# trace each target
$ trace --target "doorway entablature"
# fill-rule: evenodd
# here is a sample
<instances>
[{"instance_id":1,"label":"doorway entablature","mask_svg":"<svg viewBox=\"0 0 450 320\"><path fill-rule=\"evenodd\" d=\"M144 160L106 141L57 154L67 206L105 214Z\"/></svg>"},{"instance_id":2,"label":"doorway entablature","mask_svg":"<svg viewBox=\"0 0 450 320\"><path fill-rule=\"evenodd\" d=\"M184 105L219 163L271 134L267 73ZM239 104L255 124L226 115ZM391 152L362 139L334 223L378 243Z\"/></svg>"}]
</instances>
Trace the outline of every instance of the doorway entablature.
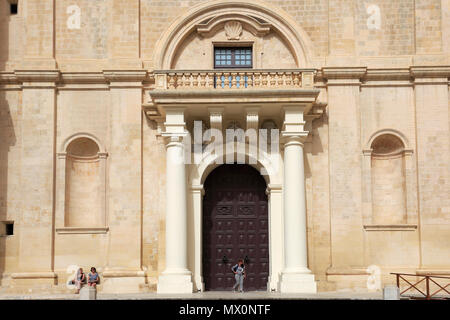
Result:
<instances>
[{"instance_id":1,"label":"doorway entablature","mask_svg":"<svg viewBox=\"0 0 450 320\"><path fill-rule=\"evenodd\" d=\"M275 122L278 128L282 128L285 107L294 106L302 106L302 113L306 122L310 122L316 118L320 117L324 111L325 105L317 101L320 90L312 88L306 89L262 89L242 90L238 89L222 90L154 90L150 92L150 100L142 106L147 117L158 124L159 134L165 131L165 124L167 116L167 110L178 110L182 112L183 126L187 129L192 129L194 120L204 121L209 128L217 127L217 120L221 121L221 130L226 129L234 120L242 129L246 130L251 127L255 129L259 128L264 121L271 120Z\"/></svg>"}]
</instances>

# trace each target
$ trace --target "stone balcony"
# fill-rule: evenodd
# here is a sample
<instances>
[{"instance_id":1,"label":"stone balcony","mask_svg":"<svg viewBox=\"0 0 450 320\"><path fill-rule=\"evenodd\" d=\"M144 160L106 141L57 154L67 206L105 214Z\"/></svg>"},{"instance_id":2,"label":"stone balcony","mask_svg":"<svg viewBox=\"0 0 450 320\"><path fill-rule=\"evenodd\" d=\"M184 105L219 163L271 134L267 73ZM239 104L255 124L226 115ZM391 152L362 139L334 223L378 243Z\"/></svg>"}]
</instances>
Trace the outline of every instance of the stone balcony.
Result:
<instances>
[{"instance_id":1,"label":"stone balcony","mask_svg":"<svg viewBox=\"0 0 450 320\"><path fill-rule=\"evenodd\" d=\"M188 121L195 119L203 119L211 112L211 108L220 108L229 117L233 117L237 119L244 118L248 108L257 108L261 117L277 119L282 114L285 107L291 106L300 107L305 116L305 120L320 117L323 112L325 105L317 101L320 90L314 87L314 78L317 71L313 69L212 69L208 70L154 70L155 88L149 92L148 100L143 103L143 109L148 118L162 124L169 109L178 108L183 108L187 110L186 117Z\"/></svg>"},{"instance_id":2,"label":"stone balcony","mask_svg":"<svg viewBox=\"0 0 450 320\"><path fill-rule=\"evenodd\" d=\"M311 89L314 84L314 78L315 70L311 69L216 69L212 70L160 70L154 71L156 89L161 90L203 90L212 89L223 90L238 89L242 90L263 89L289 89L304 88Z\"/></svg>"}]
</instances>

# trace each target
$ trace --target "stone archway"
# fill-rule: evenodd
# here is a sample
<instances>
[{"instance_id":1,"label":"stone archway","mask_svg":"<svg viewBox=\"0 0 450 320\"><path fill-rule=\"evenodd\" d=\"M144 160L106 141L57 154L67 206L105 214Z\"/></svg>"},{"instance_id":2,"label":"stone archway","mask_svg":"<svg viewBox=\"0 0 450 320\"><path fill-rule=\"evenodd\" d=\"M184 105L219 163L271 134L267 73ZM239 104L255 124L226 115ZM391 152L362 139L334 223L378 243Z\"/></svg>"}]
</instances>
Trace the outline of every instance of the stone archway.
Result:
<instances>
[{"instance_id":1,"label":"stone archway","mask_svg":"<svg viewBox=\"0 0 450 320\"><path fill-rule=\"evenodd\" d=\"M195 30L199 31L203 33L210 29L207 25L226 16L228 20L238 20L250 26L250 29L254 29L254 24L260 24L260 28L257 27L257 33L261 33L260 30L266 29L273 30L288 45L298 68L306 68L311 67L311 59L314 55L312 42L306 32L290 15L280 8L271 4L259 0L243 1L229 0L231 1L217 0L199 4L192 8L173 22L171 26L161 36L156 45L154 52L153 61L155 70L167 70L172 69L174 60L177 53L184 40Z\"/></svg>"},{"instance_id":2,"label":"stone archway","mask_svg":"<svg viewBox=\"0 0 450 320\"><path fill-rule=\"evenodd\" d=\"M278 163L267 153L261 153L258 159L249 154L245 153L245 163L252 167L264 181L266 188L268 210L269 260L269 274L267 282L267 289L272 291L278 290L279 284L279 274L282 270L283 264L283 234L282 211L282 160ZM203 197L205 193L204 186L209 175L222 165L217 155L211 155L202 159L202 162L196 165L191 165L188 176L188 182L189 186L188 195L188 217L187 221L188 229L188 267L192 271L194 291L205 291L205 282L203 276L203 242L202 238L203 234ZM233 156L237 157L238 153L240 149L238 145ZM225 154L223 159L227 158L227 154Z\"/></svg>"},{"instance_id":3,"label":"stone archway","mask_svg":"<svg viewBox=\"0 0 450 320\"><path fill-rule=\"evenodd\" d=\"M266 182L257 170L246 164L224 164L213 170L207 178L204 185L205 193L203 201L202 233L203 237L203 252L202 256L203 276L206 290L228 290L234 285L234 278L230 268L240 259L244 259L246 267L246 273L245 290L266 290L268 285L269 267L269 233L268 198L266 194Z\"/></svg>"}]
</instances>

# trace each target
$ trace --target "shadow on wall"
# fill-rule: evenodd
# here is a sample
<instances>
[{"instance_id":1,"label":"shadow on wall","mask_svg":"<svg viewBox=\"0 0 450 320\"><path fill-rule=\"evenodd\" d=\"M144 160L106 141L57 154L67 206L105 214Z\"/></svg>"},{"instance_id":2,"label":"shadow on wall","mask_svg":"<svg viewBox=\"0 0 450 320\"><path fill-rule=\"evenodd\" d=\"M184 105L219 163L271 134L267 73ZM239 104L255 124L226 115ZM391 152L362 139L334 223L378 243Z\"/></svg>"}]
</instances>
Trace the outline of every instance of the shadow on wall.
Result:
<instances>
[{"instance_id":1,"label":"shadow on wall","mask_svg":"<svg viewBox=\"0 0 450 320\"><path fill-rule=\"evenodd\" d=\"M0 287L2 284L2 279L5 268L6 234L6 226L4 222L8 219L8 212L7 201L8 191L7 187L8 183L8 158L10 147L16 145L16 138L9 104L6 98L7 91L2 89L3 84L0 82ZM5 71L8 58L9 49L7 44L9 43L10 1L0 1L0 8L0 72Z\"/></svg>"}]
</instances>

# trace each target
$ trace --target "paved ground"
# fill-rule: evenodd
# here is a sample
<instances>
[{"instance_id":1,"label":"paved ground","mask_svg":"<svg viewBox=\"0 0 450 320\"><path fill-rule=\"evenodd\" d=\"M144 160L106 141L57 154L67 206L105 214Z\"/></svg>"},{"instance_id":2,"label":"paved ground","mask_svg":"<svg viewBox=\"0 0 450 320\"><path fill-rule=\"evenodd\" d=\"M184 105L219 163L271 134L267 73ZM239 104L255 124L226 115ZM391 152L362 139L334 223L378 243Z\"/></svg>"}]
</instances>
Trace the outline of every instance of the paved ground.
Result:
<instances>
[{"instance_id":1,"label":"paved ground","mask_svg":"<svg viewBox=\"0 0 450 320\"><path fill-rule=\"evenodd\" d=\"M382 299L382 292L371 293L365 292L322 292L315 294L286 294L262 292L248 292L244 293L222 292L207 292L203 293L198 293L183 295L158 295L154 293L122 294L106 294L98 293L97 300L136 300L177 299L193 299L197 300L208 299L216 300L231 299L269 300L284 299L300 299L313 300L317 299L348 300L375 300ZM78 300L80 295L72 294L26 294L20 295L0 294L0 300L15 300L19 299L34 300Z\"/></svg>"}]
</instances>

